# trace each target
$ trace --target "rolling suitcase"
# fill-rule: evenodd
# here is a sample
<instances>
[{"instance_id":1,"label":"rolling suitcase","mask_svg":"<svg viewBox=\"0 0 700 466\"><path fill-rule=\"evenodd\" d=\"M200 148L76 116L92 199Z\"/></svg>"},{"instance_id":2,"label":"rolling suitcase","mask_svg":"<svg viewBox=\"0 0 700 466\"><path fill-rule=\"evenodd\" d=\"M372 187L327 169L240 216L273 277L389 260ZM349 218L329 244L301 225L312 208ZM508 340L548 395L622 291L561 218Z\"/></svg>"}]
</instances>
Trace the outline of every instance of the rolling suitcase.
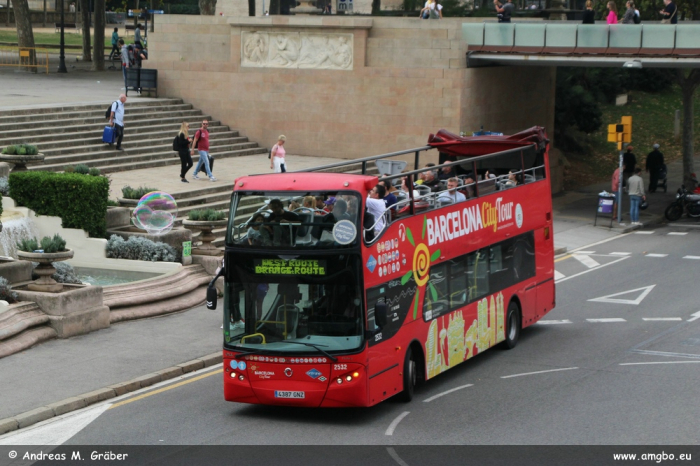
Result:
<instances>
[{"instance_id":1,"label":"rolling suitcase","mask_svg":"<svg viewBox=\"0 0 700 466\"><path fill-rule=\"evenodd\" d=\"M108 125L103 129L102 141L111 145L114 143L114 135L115 137L114 127Z\"/></svg>"}]
</instances>

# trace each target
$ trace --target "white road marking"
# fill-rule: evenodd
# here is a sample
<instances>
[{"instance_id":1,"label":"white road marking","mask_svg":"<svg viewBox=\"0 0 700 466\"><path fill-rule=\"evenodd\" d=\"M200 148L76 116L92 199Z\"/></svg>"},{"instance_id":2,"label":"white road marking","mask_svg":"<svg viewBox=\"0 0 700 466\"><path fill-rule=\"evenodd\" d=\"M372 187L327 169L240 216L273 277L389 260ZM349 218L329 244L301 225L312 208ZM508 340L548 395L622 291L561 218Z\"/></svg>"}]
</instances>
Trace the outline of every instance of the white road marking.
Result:
<instances>
[{"instance_id":1,"label":"white road marking","mask_svg":"<svg viewBox=\"0 0 700 466\"><path fill-rule=\"evenodd\" d=\"M695 312L697 313L691 314L691 318L686 321L691 322L700 319L700 312Z\"/></svg>"},{"instance_id":2,"label":"white road marking","mask_svg":"<svg viewBox=\"0 0 700 466\"><path fill-rule=\"evenodd\" d=\"M573 323L569 320L541 320L537 322L538 324L547 325L565 324L569 324Z\"/></svg>"},{"instance_id":3,"label":"white road marking","mask_svg":"<svg viewBox=\"0 0 700 466\"><path fill-rule=\"evenodd\" d=\"M695 256L687 255L689 256L684 256L683 259L700 260L700 256Z\"/></svg>"},{"instance_id":4,"label":"white road marking","mask_svg":"<svg viewBox=\"0 0 700 466\"><path fill-rule=\"evenodd\" d=\"M578 251L575 253L580 254L593 254L596 252L594 251Z\"/></svg>"},{"instance_id":5,"label":"white road marking","mask_svg":"<svg viewBox=\"0 0 700 466\"><path fill-rule=\"evenodd\" d=\"M641 318L645 321L680 321L683 319L679 317L657 317L655 318Z\"/></svg>"},{"instance_id":6,"label":"white road marking","mask_svg":"<svg viewBox=\"0 0 700 466\"><path fill-rule=\"evenodd\" d=\"M619 262L629 258L630 257L623 257L621 258L613 261L602 265L601 266L594 269L589 269L570 276L568 276L559 280L555 280L555 283L560 283L562 282L596 270L600 270L600 269Z\"/></svg>"},{"instance_id":7,"label":"white road marking","mask_svg":"<svg viewBox=\"0 0 700 466\"><path fill-rule=\"evenodd\" d=\"M409 466L406 462L401 459L400 457L392 447L387 447L387 451L392 458L401 466Z\"/></svg>"},{"instance_id":8,"label":"white road marking","mask_svg":"<svg viewBox=\"0 0 700 466\"><path fill-rule=\"evenodd\" d=\"M499 377L503 379L510 378L524 376L540 374L554 372L562 371L575 370L579 368L577 367L571 367L567 368L564 368L548 370L540 371L525 373L516 374L505 376L504 376Z\"/></svg>"},{"instance_id":9,"label":"white road marking","mask_svg":"<svg viewBox=\"0 0 700 466\"><path fill-rule=\"evenodd\" d=\"M622 304L639 305L644 298L651 292L656 285L651 285L649 286L625 291L617 293L596 298L590 299L588 301L592 302L613 303L618 304ZM636 292L641 290L645 290L634 300L628 299L613 298L617 296L625 295Z\"/></svg>"},{"instance_id":10,"label":"white road marking","mask_svg":"<svg viewBox=\"0 0 700 466\"><path fill-rule=\"evenodd\" d=\"M627 252L611 252L610 255L613 256L628 256L632 254L628 252Z\"/></svg>"},{"instance_id":11,"label":"white road marking","mask_svg":"<svg viewBox=\"0 0 700 466\"><path fill-rule=\"evenodd\" d=\"M659 351L645 350L631 350L635 353L648 355L668 357L678 357L692 359L700 359L700 354L694 354L680 353Z\"/></svg>"},{"instance_id":12,"label":"white road marking","mask_svg":"<svg viewBox=\"0 0 700 466\"><path fill-rule=\"evenodd\" d=\"M459 390L473 386L473 384L469 384L461 386L460 386L446 391L433 396L429 398L424 400L423 402L429 402L448 394Z\"/></svg>"},{"instance_id":13,"label":"white road marking","mask_svg":"<svg viewBox=\"0 0 700 466\"><path fill-rule=\"evenodd\" d=\"M107 410L111 404L103 404L94 407L74 412L69 414L64 417L50 419L41 423L26 428L16 432L12 432L0 438L0 445L61 445L85 428Z\"/></svg>"},{"instance_id":14,"label":"white road marking","mask_svg":"<svg viewBox=\"0 0 700 466\"><path fill-rule=\"evenodd\" d=\"M598 319L585 319L589 322L596 323L601 323L620 322L626 322L626 320L622 318L600 318Z\"/></svg>"},{"instance_id":15,"label":"white road marking","mask_svg":"<svg viewBox=\"0 0 700 466\"><path fill-rule=\"evenodd\" d=\"M581 247L577 249L572 250L570 253L579 252L579 250L592 247L612 241L620 239L625 237L626 236L632 234L630 233L624 233L624 234L613 236L609 238L590 244Z\"/></svg>"},{"instance_id":16,"label":"white road marking","mask_svg":"<svg viewBox=\"0 0 700 466\"><path fill-rule=\"evenodd\" d=\"M600 264L589 256L588 255L578 254L572 254L572 257L580 262L584 265L589 268L594 268L600 266Z\"/></svg>"},{"instance_id":17,"label":"white road marking","mask_svg":"<svg viewBox=\"0 0 700 466\"><path fill-rule=\"evenodd\" d=\"M669 232L668 235L675 235L680 236L687 235L687 232Z\"/></svg>"},{"instance_id":18,"label":"white road marking","mask_svg":"<svg viewBox=\"0 0 700 466\"><path fill-rule=\"evenodd\" d=\"M668 364L673 364L694 363L700 363L700 359L699 361L672 361L654 362L650 362L628 363L620 363L619 365L623 366L638 365L647 365Z\"/></svg>"},{"instance_id":19,"label":"white road marking","mask_svg":"<svg viewBox=\"0 0 700 466\"><path fill-rule=\"evenodd\" d=\"M645 255L646 257L663 258L668 256L668 254L660 254L650 253Z\"/></svg>"},{"instance_id":20,"label":"white road marking","mask_svg":"<svg viewBox=\"0 0 700 466\"><path fill-rule=\"evenodd\" d=\"M406 411L401 414L396 418L394 419L387 429L384 435L391 436L393 435L395 429L398 425L410 412Z\"/></svg>"},{"instance_id":21,"label":"white road marking","mask_svg":"<svg viewBox=\"0 0 700 466\"><path fill-rule=\"evenodd\" d=\"M648 235L653 234L656 232L654 231L637 231L633 233L639 235Z\"/></svg>"},{"instance_id":22,"label":"white road marking","mask_svg":"<svg viewBox=\"0 0 700 466\"><path fill-rule=\"evenodd\" d=\"M556 280L560 280L560 279L565 277L565 275L561 273L560 272L555 270L554 275L554 279Z\"/></svg>"}]
</instances>

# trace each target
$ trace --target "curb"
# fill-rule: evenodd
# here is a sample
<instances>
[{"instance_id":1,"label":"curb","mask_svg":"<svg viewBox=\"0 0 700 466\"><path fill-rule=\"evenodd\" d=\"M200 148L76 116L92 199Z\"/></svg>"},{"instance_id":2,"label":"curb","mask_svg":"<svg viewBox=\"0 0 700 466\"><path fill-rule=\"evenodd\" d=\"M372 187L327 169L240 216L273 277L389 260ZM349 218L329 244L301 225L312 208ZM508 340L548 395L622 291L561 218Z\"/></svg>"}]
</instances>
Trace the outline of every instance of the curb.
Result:
<instances>
[{"instance_id":1,"label":"curb","mask_svg":"<svg viewBox=\"0 0 700 466\"><path fill-rule=\"evenodd\" d=\"M80 395L72 397L53 403L4 419L0 419L0 435L24 428L43 421L113 398L153 385L160 382L175 378L187 373L195 371L221 363L223 359L222 352L217 352L136 378L129 381L115 384Z\"/></svg>"}]
</instances>

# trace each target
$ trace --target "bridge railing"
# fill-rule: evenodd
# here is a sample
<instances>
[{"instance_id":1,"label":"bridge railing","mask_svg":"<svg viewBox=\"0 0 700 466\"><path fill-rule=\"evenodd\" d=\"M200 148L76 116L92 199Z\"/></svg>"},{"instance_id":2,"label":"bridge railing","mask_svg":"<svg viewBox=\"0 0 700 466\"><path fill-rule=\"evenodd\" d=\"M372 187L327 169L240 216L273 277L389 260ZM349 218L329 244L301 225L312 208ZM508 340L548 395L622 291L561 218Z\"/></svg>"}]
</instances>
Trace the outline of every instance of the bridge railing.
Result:
<instances>
[{"instance_id":1,"label":"bridge railing","mask_svg":"<svg viewBox=\"0 0 700 466\"><path fill-rule=\"evenodd\" d=\"M700 56L700 25L683 25L651 24L635 25L619 24L613 25L557 23L495 23L486 22L482 23L463 23L462 28L463 39L468 43L468 52L531 54L561 54L584 55L595 54L694 57Z\"/></svg>"}]
</instances>

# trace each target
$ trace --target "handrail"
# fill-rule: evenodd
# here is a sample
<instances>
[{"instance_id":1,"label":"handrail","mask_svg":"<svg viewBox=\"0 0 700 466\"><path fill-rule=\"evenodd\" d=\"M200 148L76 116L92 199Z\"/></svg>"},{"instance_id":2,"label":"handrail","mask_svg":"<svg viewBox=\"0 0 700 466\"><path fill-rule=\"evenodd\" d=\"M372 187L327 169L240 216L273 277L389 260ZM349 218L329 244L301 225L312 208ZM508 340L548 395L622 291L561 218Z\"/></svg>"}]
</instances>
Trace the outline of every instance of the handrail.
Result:
<instances>
[{"instance_id":1,"label":"handrail","mask_svg":"<svg viewBox=\"0 0 700 466\"><path fill-rule=\"evenodd\" d=\"M363 174L366 174L366 162L388 158L411 153L417 153L421 151L434 149L430 146L422 146L422 147L384 154L349 160L332 164L315 167L308 169L296 170L291 173L312 172L352 165L359 163L363 163Z\"/></svg>"}]
</instances>

